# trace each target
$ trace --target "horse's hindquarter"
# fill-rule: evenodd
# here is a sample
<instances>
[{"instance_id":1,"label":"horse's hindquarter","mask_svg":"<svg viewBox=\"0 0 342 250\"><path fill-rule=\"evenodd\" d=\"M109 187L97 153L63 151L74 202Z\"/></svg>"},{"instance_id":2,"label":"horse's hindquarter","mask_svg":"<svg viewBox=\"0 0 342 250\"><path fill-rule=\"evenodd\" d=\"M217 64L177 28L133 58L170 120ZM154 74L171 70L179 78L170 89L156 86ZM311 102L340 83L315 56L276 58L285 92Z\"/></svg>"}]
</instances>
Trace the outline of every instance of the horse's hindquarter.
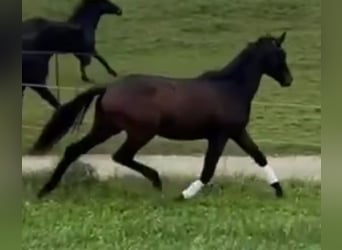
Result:
<instances>
[{"instance_id":1,"label":"horse's hindquarter","mask_svg":"<svg viewBox=\"0 0 342 250\"><path fill-rule=\"evenodd\" d=\"M32 33L35 34L39 32L48 25L57 25L62 23L63 22L49 20L45 18L40 17L37 17L33 18L27 19L22 22L22 35L28 35Z\"/></svg>"},{"instance_id":2,"label":"horse's hindquarter","mask_svg":"<svg viewBox=\"0 0 342 250\"><path fill-rule=\"evenodd\" d=\"M156 91L154 87L141 81L140 79L135 79L134 81L130 81L130 77L125 77L114 85L108 88L101 101L102 108L112 122L122 129L126 129L127 124L135 126L156 126L158 123L160 115L160 111L154 101Z\"/></svg>"}]
</instances>

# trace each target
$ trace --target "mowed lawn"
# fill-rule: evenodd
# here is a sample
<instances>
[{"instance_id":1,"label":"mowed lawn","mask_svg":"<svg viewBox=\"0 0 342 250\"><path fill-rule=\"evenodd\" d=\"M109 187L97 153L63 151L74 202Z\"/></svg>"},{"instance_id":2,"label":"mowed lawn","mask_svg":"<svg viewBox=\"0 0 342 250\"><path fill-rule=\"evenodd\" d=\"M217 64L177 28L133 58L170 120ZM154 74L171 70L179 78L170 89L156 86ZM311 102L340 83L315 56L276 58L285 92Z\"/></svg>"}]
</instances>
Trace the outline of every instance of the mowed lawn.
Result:
<instances>
[{"instance_id":1,"label":"mowed lawn","mask_svg":"<svg viewBox=\"0 0 342 250\"><path fill-rule=\"evenodd\" d=\"M121 250L125 249L138 250L190 250L212 249L219 250L256 250L275 249L280 250L321 249L321 184L295 181L284 182L287 197L280 200L275 198L272 191L264 181L242 178L216 180L213 186L209 187L194 200L183 202L173 201L190 180L165 180L164 198L157 192L153 190L149 183L141 179L109 180L101 184L91 179L86 179L69 175L68 181L63 183L46 201L36 201L35 194L46 179L41 177L28 177L23 179L22 232L22 249L44 250L49 249L78 250Z\"/></svg>"},{"instance_id":2,"label":"mowed lawn","mask_svg":"<svg viewBox=\"0 0 342 250\"><path fill-rule=\"evenodd\" d=\"M278 84L266 77L264 78L253 109L253 115L249 130L267 153L288 154L320 153L321 108L320 93L321 77L320 73L321 57L321 29L320 25L321 9L321 0L229 0L194 0L188 1L170 0L166 1L154 0L116 0L125 13L122 17L107 16L102 19L97 34L97 46L99 51L120 74L139 73L160 74L171 76L191 77L226 64L249 42L266 33L279 34L285 30L289 31L285 47L288 52L288 58L295 80L293 87L283 90ZM24 101L22 139L24 152L38 135L39 128L50 117L52 110L34 94L28 90ZM72 11L72 6L78 1L62 0L57 1L45 0L22 0L23 19L37 15L58 19L65 19ZM171 142L157 138L141 152L147 154L192 154L203 153L204 142ZM76 59L71 56L60 56L60 85L87 88L91 86L80 81L79 65ZM88 69L90 77L101 83L116 83L96 61ZM112 153L122 141L122 136L118 139L113 139L93 150L97 153ZM87 130L92 120L92 113L90 112L81 133L67 137L56 150L62 149L67 141L79 139ZM67 101L81 90L69 91L61 91L62 100ZM53 86L55 74L52 60L49 82ZM227 148L226 153L242 153L233 146Z\"/></svg>"}]
</instances>

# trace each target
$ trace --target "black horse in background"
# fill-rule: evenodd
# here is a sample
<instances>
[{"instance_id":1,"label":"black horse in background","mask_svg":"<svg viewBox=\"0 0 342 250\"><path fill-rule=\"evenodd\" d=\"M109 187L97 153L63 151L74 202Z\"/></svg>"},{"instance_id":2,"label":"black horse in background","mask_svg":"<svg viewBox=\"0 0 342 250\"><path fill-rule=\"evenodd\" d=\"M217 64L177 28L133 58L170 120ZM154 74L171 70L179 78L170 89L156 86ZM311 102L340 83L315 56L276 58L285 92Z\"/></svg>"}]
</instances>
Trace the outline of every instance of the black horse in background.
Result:
<instances>
[{"instance_id":1,"label":"black horse in background","mask_svg":"<svg viewBox=\"0 0 342 250\"><path fill-rule=\"evenodd\" d=\"M70 53L74 52L81 53L85 53L88 47L83 38L84 31L77 25L70 24L50 23L41 28L40 32L27 36L22 37L22 96L24 97L25 88L29 87L36 92L55 109L60 108L60 103L47 87L46 82L49 71L49 62L54 53L46 53L46 51L55 51L62 48L61 52L66 53Z\"/></svg>"},{"instance_id":2,"label":"black horse in background","mask_svg":"<svg viewBox=\"0 0 342 250\"><path fill-rule=\"evenodd\" d=\"M86 47L85 52L88 54L80 54L72 53L77 57L80 62L81 77L84 82L93 82L88 77L85 69L91 62L91 56L95 57L106 69L108 73L117 77L117 73L111 68L107 62L97 51L95 47L95 33L101 17L106 14L111 14L121 16L122 14L122 9L118 6L108 0L82 0L76 8L70 18L66 21L55 21L40 17L36 17L24 20L22 24L23 30L23 39L30 39L35 36L45 28L52 25L58 25L61 27L65 26L65 29L68 29L70 24L78 25L82 29L83 33L81 36L84 41L82 41L82 47L85 43ZM60 45L56 47L55 53L66 51L74 52L68 49L68 44L60 40L56 41L53 41L54 37L53 36L49 40L47 36L45 40L48 43L53 42L57 45L59 44L55 42L61 41Z\"/></svg>"}]
</instances>

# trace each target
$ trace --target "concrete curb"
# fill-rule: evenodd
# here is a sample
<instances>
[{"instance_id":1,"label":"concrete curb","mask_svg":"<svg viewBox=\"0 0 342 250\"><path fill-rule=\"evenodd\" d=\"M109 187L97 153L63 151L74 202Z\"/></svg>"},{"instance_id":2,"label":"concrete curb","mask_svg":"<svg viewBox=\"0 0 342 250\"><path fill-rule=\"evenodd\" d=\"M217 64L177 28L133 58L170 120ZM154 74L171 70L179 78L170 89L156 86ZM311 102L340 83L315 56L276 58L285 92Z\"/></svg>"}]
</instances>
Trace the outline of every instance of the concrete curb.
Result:
<instances>
[{"instance_id":1,"label":"concrete curb","mask_svg":"<svg viewBox=\"0 0 342 250\"><path fill-rule=\"evenodd\" d=\"M269 163L275 170L280 180L281 179L321 180L321 156L292 156L288 157L268 157ZM174 177L179 176L197 178L201 171L203 163L203 157L199 156L169 156L155 155L153 156L141 156L137 157L138 160L152 167L159 172L161 176ZM142 177L139 175L127 168L114 163L109 155L86 155L80 158L81 162L90 165L99 179L105 179L113 177L135 176ZM264 172L248 157L222 157L218 165L216 172L216 176L232 176L236 175L264 177ZM53 171L58 160L58 156L34 157L26 156L22 158L22 174L32 174L44 171Z\"/></svg>"}]
</instances>

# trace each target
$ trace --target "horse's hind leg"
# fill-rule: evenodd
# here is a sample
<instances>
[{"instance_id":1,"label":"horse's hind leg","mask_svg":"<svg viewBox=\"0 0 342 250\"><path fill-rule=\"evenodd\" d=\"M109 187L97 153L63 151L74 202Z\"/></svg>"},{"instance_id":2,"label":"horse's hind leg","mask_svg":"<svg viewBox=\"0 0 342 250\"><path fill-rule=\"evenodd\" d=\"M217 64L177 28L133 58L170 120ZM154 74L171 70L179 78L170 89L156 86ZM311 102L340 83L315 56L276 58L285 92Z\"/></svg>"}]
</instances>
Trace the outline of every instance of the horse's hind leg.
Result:
<instances>
[{"instance_id":1,"label":"horse's hind leg","mask_svg":"<svg viewBox=\"0 0 342 250\"><path fill-rule=\"evenodd\" d=\"M58 109L61 105L57 99L47 88L47 87L42 85L41 87L33 87L32 89L36 91L40 96L42 98L52 106L53 108Z\"/></svg>"},{"instance_id":2,"label":"horse's hind leg","mask_svg":"<svg viewBox=\"0 0 342 250\"><path fill-rule=\"evenodd\" d=\"M24 95L26 87L24 86L22 86L22 109L23 109Z\"/></svg>"},{"instance_id":3,"label":"horse's hind leg","mask_svg":"<svg viewBox=\"0 0 342 250\"><path fill-rule=\"evenodd\" d=\"M80 63L80 67L81 77L82 81L87 82L93 82L93 80L92 80L87 76L86 69L87 66L90 65L91 61L91 57L87 55L76 55Z\"/></svg>"},{"instance_id":4,"label":"horse's hind leg","mask_svg":"<svg viewBox=\"0 0 342 250\"><path fill-rule=\"evenodd\" d=\"M262 151L260 150L247 131L244 130L239 136L234 138L235 142L248 154L250 155L259 166L263 168L266 174L269 183L275 190L277 198L278 197L282 197L283 195L283 191L278 179L274 171L270 165L269 167L266 157Z\"/></svg>"},{"instance_id":5,"label":"horse's hind leg","mask_svg":"<svg viewBox=\"0 0 342 250\"><path fill-rule=\"evenodd\" d=\"M70 165L72 163L76 160L83 154L87 153L91 149L97 145L105 141L110 138L112 134L107 131L102 131L98 129L93 129L91 132L78 142L71 145L66 148L63 158L59 163L56 168L50 179L39 192L38 197L41 198L49 193L54 190L60 181L62 177Z\"/></svg>"},{"instance_id":6,"label":"horse's hind leg","mask_svg":"<svg viewBox=\"0 0 342 250\"><path fill-rule=\"evenodd\" d=\"M154 135L141 135L143 134L135 135L128 133L127 139L124 143L119 149L113 156L113 160L118 163L123 165L141 174L149 180L150 180L155 188L162 190L162 183L159 176L158 172L151 168L145 165L134 160L134 158L137 152L152 139Z\"/></svg>"}]
</instances>

